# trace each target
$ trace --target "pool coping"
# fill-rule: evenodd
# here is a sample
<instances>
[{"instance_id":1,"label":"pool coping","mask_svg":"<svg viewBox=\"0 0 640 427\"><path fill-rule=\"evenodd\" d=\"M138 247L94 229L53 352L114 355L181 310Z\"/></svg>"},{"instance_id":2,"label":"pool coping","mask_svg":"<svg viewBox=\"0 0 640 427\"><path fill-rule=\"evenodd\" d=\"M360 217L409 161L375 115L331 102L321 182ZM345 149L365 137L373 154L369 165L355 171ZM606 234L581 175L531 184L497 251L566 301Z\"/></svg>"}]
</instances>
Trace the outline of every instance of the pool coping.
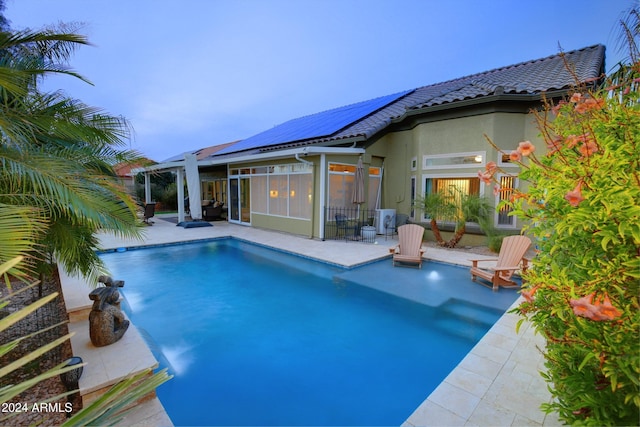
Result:
<instances>
[{"instance_id":1,"label":"pool coping","mask_svg":"<svg viewBox=\"0 0 640 427\"><path fill-rule=\"evenodd\" d=\"M505 313L449 375L402 424L403 426L484 425L551 426L562 425L555 415L546 416L539 408L541 403L549 402L551 398L545 382L539 373L544 368L542 352L544 341L527 322L523 322L517 334L515 330L519 317L512 313ZM395 239L385 240L386 245L349 242L322 241L299 236L227 223L216 222L213 227L176 230L173 224L158 216L155 226L147 228L144 241L122 239L111 236L100 236L102 250L115 250L126 247L154 246L210 240L217 238L230 237L337 265L341 267L353 268L363 263L373 262L389 256L387 246L396 243ZM429 248L424 258L445 263L470 266L469 258L490 258L458 251ZM336 256L342 248L358 252Z\"/></svg>"}]
</instances>

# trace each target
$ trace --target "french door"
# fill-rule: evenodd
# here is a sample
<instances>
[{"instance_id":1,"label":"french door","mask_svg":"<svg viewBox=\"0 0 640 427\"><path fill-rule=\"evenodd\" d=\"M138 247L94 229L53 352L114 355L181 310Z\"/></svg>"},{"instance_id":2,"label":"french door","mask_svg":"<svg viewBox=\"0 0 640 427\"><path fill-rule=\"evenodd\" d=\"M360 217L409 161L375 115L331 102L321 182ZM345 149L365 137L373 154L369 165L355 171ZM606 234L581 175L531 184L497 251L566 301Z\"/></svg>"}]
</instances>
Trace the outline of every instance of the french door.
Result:
<instances>
[{"instance_id":1,"label":"french door","mask_svg":"<svg viewBox=\"0 0 640 427\"><path fill-rule=\"evenodd\" d=\"M250 224L250 178L241 176L229 176L229 221L245 224Z\"/></svg>"}]
</instances>

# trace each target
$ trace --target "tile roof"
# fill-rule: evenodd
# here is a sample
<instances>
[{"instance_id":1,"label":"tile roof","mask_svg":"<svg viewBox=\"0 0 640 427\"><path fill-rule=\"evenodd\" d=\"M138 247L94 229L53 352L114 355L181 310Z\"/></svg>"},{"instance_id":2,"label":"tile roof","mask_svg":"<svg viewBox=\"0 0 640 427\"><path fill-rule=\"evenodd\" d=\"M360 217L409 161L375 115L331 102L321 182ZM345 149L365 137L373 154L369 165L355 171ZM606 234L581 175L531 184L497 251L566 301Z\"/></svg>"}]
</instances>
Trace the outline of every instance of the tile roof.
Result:
<instances>
[{"instance_id":1,"label":"tile roof","mask_svg":"<svg viewBox=\"0 0 640 427\"><path fill-rule=\"evenodd\" d=\"M221 144L202 148L192 151L187 151L164 160L163 163L169 162L184 161L184 155L189 153L192 154L196 154L197 160L201 160L210 157L231 146L238 143L240 141L238 140L230 142Z\"/></svg>"},{"instance_id":2,"label":"tile roof","mask_svg":"<svg viewBox=\"0 0 640 427\"><path fill-rule=\"evenodd\" d=\"M134 164L128 163L119 163L114 166L114 170L117 176L122 177L130 177L136 174L131 171L134 169L145 167L157 163L152 160L145 158L141 162L133 163Z\"/></svg>"},{"instance_id":3,"label":"tile roof","mask_svg":"<svg viewBox=\"0 0 640 427\"><path fill-rule=\"evenodd\" d=\"M254 144L244 149L242 142L223 151L225 154L248 149L260 152L331 142L357 137L369 138L382 130L408 112L473 99L502 94L525 95L537 95L550 91L567 89L579 82L587 82L601 77L604 72L605 46L599 44L585 48L541 58L418 88L388 96L395 99L379 109L349 120L342 121L347 125L330 134L319 129L314 131L314 122L328 112L318 113L289 121L275 127L267 132L277 135L280 127L284 128L292 122L297 122L297 126L307 126L305 137L297 139L287 138L270 140L268 144ZM340 113L346 106L328 111Z\"/></svg>"}]
</instances>

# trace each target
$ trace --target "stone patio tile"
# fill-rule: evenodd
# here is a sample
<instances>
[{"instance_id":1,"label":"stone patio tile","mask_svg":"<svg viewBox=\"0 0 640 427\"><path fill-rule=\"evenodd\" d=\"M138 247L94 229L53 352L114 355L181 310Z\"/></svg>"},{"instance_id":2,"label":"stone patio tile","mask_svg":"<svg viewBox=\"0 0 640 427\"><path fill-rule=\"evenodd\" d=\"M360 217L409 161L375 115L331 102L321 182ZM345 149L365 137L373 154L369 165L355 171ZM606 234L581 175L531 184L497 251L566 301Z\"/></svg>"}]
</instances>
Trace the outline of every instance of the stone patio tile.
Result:
<instances>
[{"instance_id":1,"label":"stone patio tile","mask_svg":"<svg viewBox=\"0 0 640 427\"><path fill-rule=\"evenodd\" d=\"M457 415L467 420L473 412L473 411L480 401L480 398L463 389L446 382L440 384L428 398L432 402L437 404Z\"/></svg>"},{"instance_id":2,"label":"stone patio tile","mask_svg":"<svg viewBox=\"0 0 640 427\"><path fill-rule=\"evenodd\" d=\"M518 340L512 334L511 336L503 335L489 331L482 339L482 343L483 342L497 348L504 350L508 352L512 352L518 344Z\"/></svg>"},{"instance_id":3,"label":"stone patio tile","mask_svg":"<svg viewBox=\"0 0 640 427\"><path fill-rule=\"evenodd\" d=\"M406 427L413 426L417 427L458 426L465 426L466 419L459 416L437 404L436 404L428 400L422 403L411 416L401 426Z\"/></svg>"},{"instance_id":4,"label":"stone patio tile","mask_svg":"<svg viewBox=\"0 0 640 427\"><path fill-rule=\"evenodd\" d=\"M477 397L482 398L487 391L493 380L486 377L460 367L458 367L446 377L445 382L449 383L466 391Z\"/></svg>"},{"instance_id":5,"label":"stone patio tile","mask_svg":"<svg viewBox=\"0 0 640 427\"><path fill-rule=\"evenodd\" d=\"M473 412L466 425L472 425L481 427L488 426L507 426L516 425L514 422L516 418L516 414L496 406L485 401L481 401Z\"/></svg>"},{"instance_id":6,"label":"stone patio tile","mask_svg":"<svg viewBox=\"0 0 640 427\"><path fill-rule=\"evenodd\" d=\"M459 363L458 368L462 368L480 375L493 381L503 366L499 363L484 357L481 357L474 353L470 353Z\"/></svg>"},{"instance_id":7,"label":"stone patio tile","mask_svg":"<svg viewBox=\"0 0 640 427\"><path fill-rule=\"evenodd\" d=\"M508 359L510 355L510 351L495 347L494 345L483 339L472 349L471 353L483 358L485 358L503 365Z\"/></svg>"},{"instance_id":8,"label":"stone patio tile","mask_svg":"<svg viewBox=\"0 0 640 427\"><path fill-rule=\"evenodd\" d=\"M503 384L499 398L496 402L499 403L499 406L515 414L518 414L528 419L541 425L546 415L540 410L541 401L538 397L529 395L518 383Z\"/></svg>"}]
</instances>

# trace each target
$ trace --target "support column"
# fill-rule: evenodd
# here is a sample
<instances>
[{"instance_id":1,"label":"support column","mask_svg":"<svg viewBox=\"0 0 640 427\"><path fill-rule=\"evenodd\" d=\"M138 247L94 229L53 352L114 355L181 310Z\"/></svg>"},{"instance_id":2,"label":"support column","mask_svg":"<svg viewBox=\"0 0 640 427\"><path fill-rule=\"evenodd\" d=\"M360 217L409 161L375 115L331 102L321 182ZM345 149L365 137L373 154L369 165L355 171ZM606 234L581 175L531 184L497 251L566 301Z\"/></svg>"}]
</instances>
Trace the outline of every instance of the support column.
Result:
<instances>
[{"instance_id":1,"label":"support column","mask_svg":"<svg viewBox=\"0 0 640 427\"><path fill-rule=\"evenodd\" d=\"M150 176L149 172L145 172L144 175L144 179L145 199L145 204L149 204L152 200L151 193L151 187Z\"/></svg>"},{"instance_id":2,"label":"support column","mask_svg":"<svg viewBox=\"0 0 640 427\"><path fill-rule=\"evenodd\" d=\"M184 169L179 167L176 171L176 181L177 193L178 219L178 223L185 222L184 193Z\"/></svg>"}]
</instances>

